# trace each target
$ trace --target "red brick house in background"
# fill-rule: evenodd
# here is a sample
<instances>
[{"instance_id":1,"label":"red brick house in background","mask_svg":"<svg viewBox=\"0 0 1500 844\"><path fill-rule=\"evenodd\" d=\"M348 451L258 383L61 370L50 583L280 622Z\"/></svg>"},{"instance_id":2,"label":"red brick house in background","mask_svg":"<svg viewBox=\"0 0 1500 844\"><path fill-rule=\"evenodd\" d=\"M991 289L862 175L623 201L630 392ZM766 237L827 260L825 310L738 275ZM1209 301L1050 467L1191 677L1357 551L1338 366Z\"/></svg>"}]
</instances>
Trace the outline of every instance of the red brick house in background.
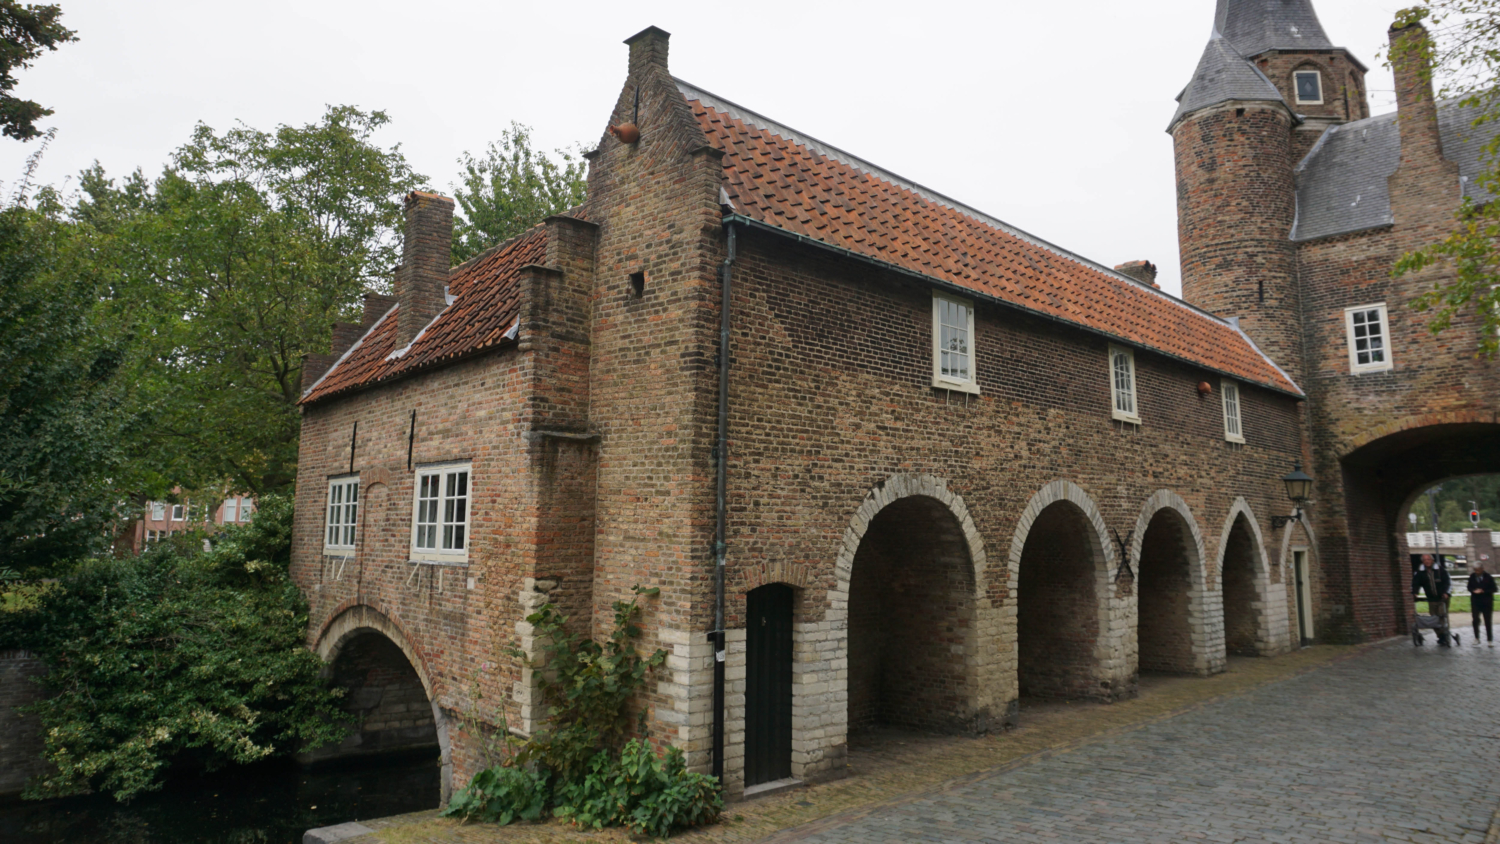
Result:
<instances>
[{"instance_id":1,"label":"red brick house in background","mask_svg":"<svg viewBox=\"0 0 1500 844\"><path fill-rule=\"evenodd\" d=\"M255 498L247 496L235 496L217 500L211 513L204 513L204 504L185 499L180 503L147 501L140 518L133 522L124 537L124 543L117 543L117 550L127 550L132 553L139 553L150 543L164 539L177 532L200 529L208 525L238 524L250 522L255 508ZM178 489L173 492L180 495L182 491Z\"/></svg>"},{"instance_id":2,"label":"red brick house in background","mask_svg":"<svg viewBox=\"0 0 1500 844\"><path fill-rule=\"evenodd\" d=\"M1468 359L1472 336L1429 338L1399 304L1427 280L1390 282L1385 273L1400 250L1435 232L1458 199L1407 201L1445 171L1437 140L1419 91L1403 88L1396 174L1385 183L1392 218L1371 227L1337 209L1348 185L1376 178L1337 137L1362 118L1362 69L1327 41L1306 2L1221 0L1211 45L1171 124L1178 152L1186 302L1159 291L1147 262L1110 270L669 75L666 33L652 27L631 38L628 74L589 172L588 202L450 269L451 200L417 192L408 197L405 249L393 297L368 296L362 324L336 326L333 353L307 361L293 572L313 603L309 643L350 686L365 727L340 752L439 743L446 790L476 769L474 738L456 732L474 685L523 733L541 716L530 673L506 649L538 652L525 615L548 600L597 632L634 584L662 589L645 607L646 646L671 655L644 704L652 737L685 748L690 764L723 773L730 793L841 773L849 733L878 724L980 732L1014 720L1021 695L1116 699L1133 695L1140 670L1214 674L1229 653L1278 654L1307 639L1368 639L1401 631L1407 614L1398 553L1406 501L1429 475L1456 472L1446 454L1495 468L1495 371ZM1291 508L1279 478L1300 461L1314 466L1319 487L1310 522L1272 527ZM1457 378L1465 388L1418 397Z\"/></svg>"}]
</instances>

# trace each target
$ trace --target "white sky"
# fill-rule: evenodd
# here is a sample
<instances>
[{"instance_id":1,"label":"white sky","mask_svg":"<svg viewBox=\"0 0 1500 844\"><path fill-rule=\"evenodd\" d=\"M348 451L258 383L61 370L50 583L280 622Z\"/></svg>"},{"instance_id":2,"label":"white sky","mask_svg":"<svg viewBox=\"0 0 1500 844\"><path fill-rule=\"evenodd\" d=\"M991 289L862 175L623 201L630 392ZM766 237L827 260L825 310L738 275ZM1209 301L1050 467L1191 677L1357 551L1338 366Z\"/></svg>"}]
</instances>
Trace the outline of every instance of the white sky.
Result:
<instances>
[{"instance_id":1,"label":"white sky","mask_svg":"<svg viewBox=\"0 0 1500 844\"><path fill-rule=\"evenodd\" d=\"M394 120L378 139L400 144L416 170L445 193L456 178L459 153L480 150L514 120L532 126L539 146L596 145L625 75L628 36L652 24L671 32L671 70L683 79L1108 266L1145 258L1159 264L1164 288L1180 290L1171 138L1163 131L1210 33L1214 0L1073 0L1069 3L853 2L474 2L470 0L261 0L229 4L164 0L56 0L79 38L20 74L16 94L57 110L39 125L60 130L41 167L40 181L56 184L98 159L117 178L138 167L154 177L199 120L221 130L240 120L259 129L317 121L327 103L386 110ZM1376 114L1393 109L1392 77L1376 58L1395 11L1410 0L1314 0L1328 36L1371 68L1367 81ZM0 181L14 183L34 145L0 137Z\"/></svg>"}]
</instances>

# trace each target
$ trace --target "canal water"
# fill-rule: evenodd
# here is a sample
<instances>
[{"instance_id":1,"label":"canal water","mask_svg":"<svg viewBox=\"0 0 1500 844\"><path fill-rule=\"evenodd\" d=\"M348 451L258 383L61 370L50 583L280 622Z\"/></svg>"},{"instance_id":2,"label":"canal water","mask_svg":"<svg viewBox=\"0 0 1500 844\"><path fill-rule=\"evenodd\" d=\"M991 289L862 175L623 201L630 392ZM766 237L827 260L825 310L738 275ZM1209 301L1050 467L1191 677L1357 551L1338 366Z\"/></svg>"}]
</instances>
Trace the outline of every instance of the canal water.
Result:
<instances>
[{"instance_id":1,"label":"canal water","mask_svg":"<svg viewBox=\"0 0 1500 844\"><path fill-rule=\"evenodd\" d=\"M0 803L0 842L7 844L52 844L56 842L96 842L100 844L176 844L189 842L211 844L299 844L308 828L436 808L440 799L438 756L436 752L333 763L305 769L289 759L173 778L161 789L123 805L104 795L53 800Z\"/></svg>"}]
</instances>

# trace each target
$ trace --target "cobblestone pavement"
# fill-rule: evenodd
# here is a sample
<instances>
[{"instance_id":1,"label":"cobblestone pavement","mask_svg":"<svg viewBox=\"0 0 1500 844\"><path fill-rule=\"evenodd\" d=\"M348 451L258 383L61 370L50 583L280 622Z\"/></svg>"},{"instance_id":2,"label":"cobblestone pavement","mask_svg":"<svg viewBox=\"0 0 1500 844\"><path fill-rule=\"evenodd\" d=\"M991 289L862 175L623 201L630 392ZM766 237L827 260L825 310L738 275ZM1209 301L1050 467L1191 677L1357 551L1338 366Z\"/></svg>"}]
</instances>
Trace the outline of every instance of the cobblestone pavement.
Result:
<instances>
[{"instance_id":1,"label":"cobblestone pavement","mask_svg":"<svg viewBox=\"0 0 1500 844\"><path fill-rule=\"evenodd\" d=\"M1409 641L1381 647L1290 680L1268 686L1053 756L907 799L832 816L769 838L778 842L1158 842L1485 842L1500 795L1500 649L1473 645L1466 629L1460 648L1413 647Z\"/></svg>"},{"instance_id":2,"label":"cobblestone pavement","mask_svg":"<svg viewBox=\"0 0 1500 844\"><path fill-rule=\"evenodd\" d=\"M1473 647L1464 628L1464 646L1456 651L1412 647L1408 641L1359 648L1320 646L1273 658L1231 658L1227 672L1211 678L1144 676L1140 698L1108 705L1023 702L1019 730L970 739L883 731L851 746L851 777L726 807L724 822L673 837L674 844L772 841L879 842L1390 841L1483 841L1500 793L1500 648ZM462 824L425 813L366 821L377 833L353 840L357 844L528 844L628 841L623 830L586 833L558 822L509 826Z\"/></svg>"}]
</instances>

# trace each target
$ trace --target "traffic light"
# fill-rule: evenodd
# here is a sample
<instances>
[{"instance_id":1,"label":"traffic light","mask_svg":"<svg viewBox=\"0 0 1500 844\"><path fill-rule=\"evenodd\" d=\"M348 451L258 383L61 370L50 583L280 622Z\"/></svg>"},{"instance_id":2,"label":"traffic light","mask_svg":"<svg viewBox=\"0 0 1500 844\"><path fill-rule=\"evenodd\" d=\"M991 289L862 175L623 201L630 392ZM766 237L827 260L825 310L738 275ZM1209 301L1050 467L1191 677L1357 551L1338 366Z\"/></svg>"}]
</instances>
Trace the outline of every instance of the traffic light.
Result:
<instances>
[{"instance_id":1,"label":"traffic light","mask_svg":"<svg viewBox=\"0 0 1500 844\"><path fill-rule=\"evenodd\" d=\"M1469 517L1472 524L1475 528L1479 528L1480 516L1479 511L1476 509L1469 512Z\"/></svg>"}]
</instances>

